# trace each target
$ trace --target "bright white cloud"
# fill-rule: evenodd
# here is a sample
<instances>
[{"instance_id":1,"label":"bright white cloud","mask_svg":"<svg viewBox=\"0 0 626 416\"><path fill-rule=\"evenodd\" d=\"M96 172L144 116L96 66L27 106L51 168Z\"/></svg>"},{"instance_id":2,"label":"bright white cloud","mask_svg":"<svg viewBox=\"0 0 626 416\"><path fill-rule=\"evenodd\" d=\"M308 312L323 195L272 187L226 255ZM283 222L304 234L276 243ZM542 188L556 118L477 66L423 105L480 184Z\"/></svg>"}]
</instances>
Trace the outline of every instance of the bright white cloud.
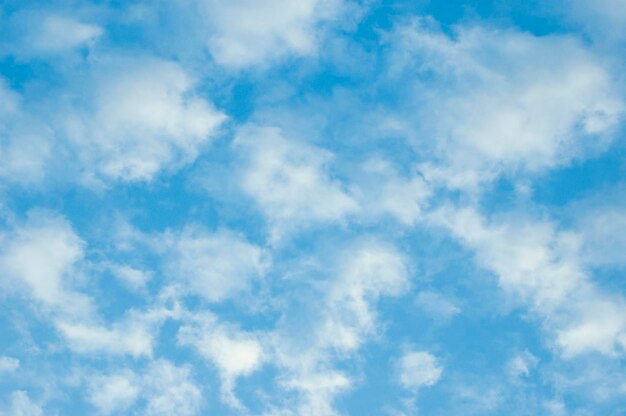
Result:
<instances>
[{"instance_id":1,"label":"bright white cloud","mask_svg":"<svg viewBox=\"0 0 626 416\"><path fill-rule=\"evenodd\" d=\"M395 33L396 53L392 55L393 74L416 69L429 73L432 78L427 84L414 87L421 102L421 126L423 133L436 140L432 152L442 165L427 163L421 168L427 179L447 182L450 186L466 189L503 171L538 171L568 163L572 158L584 157L589 150L600 148L609 141L611 131L622 117L624 105L608 67L573 37L555 35L539 37L512 31L490 31L478 27L458 29L454 39L430 27L426 20L415 20L412 24L398 28Z\"/></svg>"},{"instance_id":2,"label":"bright white cloud","mask_svg":"<svg viewBox=\"0 0 626 416\"><path fill-rule=\"evenodd\" d=\"M437 383L442 375L443 369L438 362L437 358L428 352L420 351L409 351L402 356L398 362L398 382L406 389L415 391L423 387L431 386Z\"/></svg>"},{"instance_id":3,"label":"bright white cloud","mask_svg":"<svg viewBox=\"0 0 626 416\"><path fill-rule=\"evenodd\" d=\"M17 226L10 234L2 236L4 241L0 250L0 270L2 270L5 288L8 284L7 279L11 282L12 287L23 287L30 296L45 306L71 314L82 314L88 306L88 300L71 289L75 264L82 259L84 244L64 218L43 211L30 213L25 223Z\"/></svg>"},{"instance_id":4,"label":"bright white cloud","mask_svg":"<svg viewBox=\"0 0 626 416\"><path fill-rule=\"evenodd\" d=\"M231 67L238 68L261 64L292 54L297 55L310 55L316 52L320 38L323 34L321 26L327 22L336 19L345 6L343 0L302 0L297 2L282 0L237 0L226 2L215 0L195 0L203 16L209 23L205 26L209 51L219 64Z\"/></svg>"},{"instance_id":5,"label":"bright white cloud","mask_svg":"<svg viewBox=\"0 0 626 416\"><path fill-rule=\"evenodd\" d=\"M556 230L553 224L516 218L489 222L472 208L458 210L442 209L436 215L435 222L446 226L467 246L475 251L479 264L496 274L501 287L523 304L540 315L546 323L547 329L553 333L557 345L565 357L572 357L585 353L595 351L608 355L623 353L626 349L626 303L620 296L603 293L597 288L581 263L580 240L577 235Z\"/></svg>"},{"instance_id":6,"label":"bright white cloud","mask_svg":"<svg viewBox=\"0 0 626 416\"><path fill-rule=\"evenodd\" d=\"M225 230L213 233L194 227L188 227L178 236L172 236L170 240L171 252L167 254L168 260L167 268L168 274L185 283L183 290L198 294L210 302L218 302L246 292L250 289L253 282L261 277L269 264L269 259L262 249L248 242L240 236Z\"/></svg>"},{"instance_id":7,"label":"bright white cloud","mask_svg":"<svg viewBox=\"0 0 626 416\"><path fill-rule=\"evenodd\" d=\"M180 328L178 335L178 341L180 345L188 345L194 347L200 355L212 363L217 369L220 375L222 386L222 396L224 401L233 407L243 408L234 393L235 384L239 377L246 376L260 368L264 358L263 347L255 334L244 332L235 327L220 323L211 315L196 316L197 323L185 325Z\"/></svg>"},{"instance_id":8,"label":"bright white cloud","mask_svg":"<svg viewBox=\"0 0 626 416\"><path fill-rule=\"evenodd\" d=\"M329 152L298 141L286 139L278 129L265 127L247 126L240 131L235 142L235 147L243 156L243 166L240 179L243 190L254 199L268 219L272 228L271 236L274 241L279 239L283 234L296 228L316 223L336 222L357 209L357 204L346 192L338 180L333 179L327 168L332 157Z\"/></svg>"},{"instance_id":9,"label":"bright white cloud","mask_svg":"<svg viewBox=\"0 0 626 416\"><path fill-rule=\"evenodd\" d=\"M94 87L90 99L79 108L70 109L61 115L59 122L62 130L66 132L79 156L86 175L95 174L105 178L132 181L149 181L161 171L173 171L194 160L202 149L216 133L225 116L213 108L211 104L194 93L194 81L177 63L145 58L115 60L94 70L100 73L93 79Z\"/></svg>"}]
</instances>

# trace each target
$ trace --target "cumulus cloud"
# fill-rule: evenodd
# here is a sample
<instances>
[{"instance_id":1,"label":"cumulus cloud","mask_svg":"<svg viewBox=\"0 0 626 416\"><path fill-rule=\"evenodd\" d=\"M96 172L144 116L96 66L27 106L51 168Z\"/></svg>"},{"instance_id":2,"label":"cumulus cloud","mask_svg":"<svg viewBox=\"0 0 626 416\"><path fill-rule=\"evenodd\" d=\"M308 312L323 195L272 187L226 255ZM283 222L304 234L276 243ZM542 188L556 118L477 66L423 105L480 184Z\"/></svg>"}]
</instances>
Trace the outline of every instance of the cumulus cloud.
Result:
<instances>
[{"instance_id":1,"label":"cumulus cloud","mask_svg":"<svg viewBox=\"0 0 626 416\"><path fill-rule=\"evenodd\" d=\"M398 360L398 382L406 389L416 391L421 388L431 386L437 383L442 375L443 369L438 362L437 358L428 352L420 351L408 351Z\"/></svg>"},{"instance_id":2,"label":"cumulus cloud","mask_svg":"<svg viewBox=\"0 0 626 416\"><path fill-rule=\"evenodd\" d=\"M220 323L211 315L195 316L195 323L183 325L178 332L178 344L193 346L201 356L211 362L217 369L220 375L222 385L221 389L223 400L230 405L241 409L242 405L234 394L234 389L238 378L249 375L259 369L264 359L264 351L257 335L240 330L236 326Z\"/></svg>"},{"instance_id":3,"label":"cumulus cloud","mask_svg":"<svg viewBox=\"0 0 626 416\"><path fill-rule=\"evenodd\" d=\"M394 40L395 53L391 55L392 76L416 69L430 77L428 83L420 83L419 79L410 80L420 100L420 121L424 134L436 140L432 149L433 159L423 165L422 170L427 179L442 181L455 188L467 189L502 172L535 172L567 164L574 158L585 156L588 150L600 148L610 140L612 130L622 118L624 107L609 67L574 37L552 35L540 37L513 31L494 31L479 27L459 28L453 38L428 25L428 21L418 19L409 25L396 28Z\"/></svg>"},{"instance_id":4,"label":"cumulus cloud","mask_svg":"<svg viewBox=\"0 0 626 416\"><path fill-rule=\"evenodd\" d=\"M133 372L127 370L113 374L96 376L90 379L87 401L95 407L101 413L106 415L115 414L126 411L132 406L139 396L141 385L137 377Z\"/></svg>"},{"instance_id":5,"label":"cumulus cloud","mask_svg":"<svg viewBox=\"0 0 626 416\"><path fill-rule=\"evenodd\" d=\"M230 67L239 68L266 63L291 54L298 55L310 55L316 52L320 39L323 35L323 25L327 22L337 19L344 8L344 0L304 0L296 2L281 0L238 0L227 2L212 0L195 0L204 19L208 20L206 38L208 48L214 58L219 64Z\"/></svg>"},{"instance_id":6,"label":"cumulus cloud","mask_svg":"<svg viewBox=\"0 0 626 416\"><path fill-rule=\"evenodd\" d=\"M48 212L40 211L32 211L25 222L17 226L8 234L2 235L3 244L0 250L0 269L3 273L5 287L10 283L11 287L20 287L30 296L42 305L72 315L84 313L89 307L89 300L72 289L72 283L76 263L82 259L84 254L84 243L74 232L69 223L64 218Z\"/></svg>"},{"instance_id":7,"label":"cumulus cloud","mask_svg":"<svg viewBox=\"0 0 626 416\"><path fill-rule=\"evenodd\" d=\"M269 264L268 256L262 249L248 242L243 238L231 232L224 230L215 233L211 233L196 227L188 227L178 236L171 236L171 253L167 254L168 259L166 267L169 274L184 283L184 290L201 296L208 301L217 302L225 300L249 291L254 280L258 280L262 276Z\"/></svg>"},{"instance_id":8,"label":"cumulus cloud","mask_svg":"<svg viewBox=\"0 0 626 416\"><path fill-rule=\"evenodd\" d=\"M295 391L300 399L292 412L299 415L335 415L334 402L337 396L353 387L353 378L347 373L335 367L335 359L353 356L369 337L378 332L376 305L382 297L399 297L409 288L409 260L394 246L378 241L369 241L348 246L338 252L332 265L327 272L332 277L318 289L321 293L315 295L314 309L309 312L304 320L307 324L302 330L294 329L302 323L288 321L273 334L272 340L274 362L283 372L281 385L288 391Z\"/></svg>"},{"instance_id":9,"label":"cumulus cloud","mask_svg":"<svg viewBox=\"0 0 626 416\"><path fill-rule=\"evenodd\" d=\"M89 378L87 401L97 409L100 414L120 414L120 412L129 412L134 406L144 406L138 413L147 416L163 416L175 414L183 416L190 416L198 414L204 403L201 390L194 382L189 368L185 366L177 366L166 360L160 359L151 362L141 374L128 370L122 370L108 374L96 375Z\"/></svg>"},{"instance_id":10,"label":"cumulus cloud","mask_svg":"<svg viewBox=\"0 0 626 416\"><path fill-rule=\"evenodd\" d=\"M241 187L257 204L268 219L271 227L271 238L275 241L294 229L318 223L338 222L358 208L357 203L348 194L340 182L332 177L328 169L332 156L328 151L284 137L279 129L267 127L247 126L240 131L235 142L235 149L242 154L243 164L240 179Z\"/></svg>"},{"instance_id":11,"label":"cumulus cloud","mask_svg":"<svg viewBox=\"0 0 626 416\"><path fill-rule=\"evenodd\" d=\"M87 102L79 96L80 107L69 108L58 121L62 130L66 133L79 156L86 175L94 175L107 179L131 181L148 181L162 171L173 171L194 160L202 149L216 133L218 127L226 118L207 101L194 93L194 79L176 63L152 58L112 60L94 71L93 90Z\"/></svg>"},{"instance_id":12,"label":"cumulus cloud","mask_svg":"<svg viewBox=\"0 0 626 416\"><path fill-rule=\"evenodd\" d=\"M500 286L523 304L541 316L552 335L554 345L558 346L564 357L570 358L589 352L596 351L610 356L624 352L626 345L626 305L623 298L618 295L604 293L597 287L581 262L579 237L575 234L557 230L552 223L531 220L515 219L496 221L488 221L472 208L456 210L442 210L438 212L436 222L447 227L467 246L475 251L479 264L496 274Z\"/></svg>"}]
</instances>

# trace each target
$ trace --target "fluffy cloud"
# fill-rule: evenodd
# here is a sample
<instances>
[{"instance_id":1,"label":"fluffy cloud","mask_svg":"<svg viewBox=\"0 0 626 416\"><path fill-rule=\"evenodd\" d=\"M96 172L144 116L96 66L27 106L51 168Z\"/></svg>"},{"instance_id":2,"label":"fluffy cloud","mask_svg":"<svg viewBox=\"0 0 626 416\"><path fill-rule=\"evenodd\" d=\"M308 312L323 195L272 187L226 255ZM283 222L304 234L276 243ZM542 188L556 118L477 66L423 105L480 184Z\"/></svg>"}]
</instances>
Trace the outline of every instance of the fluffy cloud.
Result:
<instances>
[{"instance_id":1,"label":"fluffy cloud","mask_svg":"<svg viewBox=\"0 0 626 416\"><path fill-rule=\"evenodd\" d=\"M357 204L347 193L339 181L334 179L328 171L328 165L332 157L328 151L285 138L278 129L265 127L248 126L240 131L235 142L236 149L243 155L243 165L241 175L241 186L246 193L254 199L268 219L272 228L271 236L274 241L278 240L283 234L296 228L317 223L336 222L357 209Z\"/></svg>"},{"instance_id":2,"label":"fluffy cloud","mask_svg":"<svg viewBox=\"0 0 626 416\"><path fill-rule=\"evenodd\" d=\"M279 328L272 339L274 361L284 373L281 384L286 390L298 393L299 401L293 414L312 416L317 415L335 415L334 401L337 396L353 386L353 378L344 371L335 368L335 360L352 356L365 342L368 336L375 334L380 328L377 324L376 304L381 298L399 296L409 288L409 260L393 246L377 241L369 241L346 247L337 253L335 260L327 272L331 278L316 290L321 290L320 294L315 294L314 308L304 320L307 324L304 329L296 330L303 323L286 321L284 327Z\"/></svg>"},{"instance_id":3,"label":"fluffy cloud","mask_svg":"<svg viewBox=\"0 0 626 416\"><path fill-rule=\"evenodd\" d=\"M395 34L395 52L391 56L393 76L417 69L430 78L427 83L411 80L419 100L423 133L434 139L433 156L442 162L424 164L423 171L426 177L435 181L441 180L456 188L468 188L501 172L521 171L534 172L565 164L608 141L611 131L622 117L624 106L609 68L574 37L552 35L541 37L510 31L490 31L479 27L458 29L454 39L429 26L426 20L416 20L410 25L397 28Z\"/></svg>"},{"instance_id":4,"label":"fluffy cloud","mask_svg":"<svg viewBox=\"0 0 626 416\"><path fill-rule=\"evenodd\" d=\"M438 382L442 374L443 370L439 364L435 356L427 352L421 351L409 351L402 356L398 362L398 382L406 389L415 391L423 387L431 386Z\"/></svg>"},{"instance_id":5,"label":"fluffy cloud","mask_svg":"<svg viewBox=\"0 0 626 416\"><path fill-rule=\"evenodd\" d=\"M572 357L592 351L596 351L611 356L625 351L626 344L626 303L620 296L604 293L595 286L592 278L581 263L579 237L574 234L556 230L553 223L516 219L489 222L472 208L457 210L443 210L437 213L435 221L447 227L467 246L475 250L478 262L497 276L500 286L525 306L529 307L542 317L564 357Z\"/></svg>"},{"instance_id":6,"label":"fluffy cloud","mask_svg":"<svg viewBox=\"0 0 626 416\"><path fill-rule=\"evenodd\" d=\"M211 233L192 227L187 227L180 236L172 237L171 245L172 249L168 255L167 266L168 274L185 283L184 290L198 294L209 301L216 302L228 299L250 290L253 281L260 278L269 264L267 256L262 249L249 243L236 234L225 231Z\"/></svg>"},{"instance_id":7,"label":"fluffy cloud","mask_svg":"<svg viewBox=\"0 0 626 416\"><path fill-rule=\"evenodd\" d=\"M114 60L95 69L94 88L88 101L62 115L60 123L78 153L87 175L94 174L105 178L132 181L149 181L162 170L173 171L194 160L200 151L209 141L226 117L215 109L210 103L194 94L194 80L176 63L156 59L146 58Z\"/></svg>"},{"instance_id":8,"label":"fluffy cloud","mask_svg":"<svg viewBox=\"0 0 626 416\"><path fill-rule=\"evenodd\" d=\"M150 363L143 373L139 374L128 370L123 370L103 375L90 376L87 400L92 405L102 414L118 414L128 411L139 403L145 405L139 414L150 416L162 416L175 414L183 416L190 416L198 414L204 403L200 389L192 380L190 368L183 366L179 367L166 360L159 359Z\"/></svg>"},{"instance_id":9,"label":"fluffy cloud","mask_svg":"<svg viewBox=\"0 0 626 416\"><path fill-rule=\"evenodd\" d=\"M87 400L103 414L107 415L112 414L118 414L126 411L136 401L140 391L140 385L135 374L127 370L114 374L93 377L90 381L89 390Z\"/></svg>"},{"instance_id":10,"label":"fluffy cloud","mask_svg":"<svg viewBox=\"0 0 626 416\"><path fill-rule=\"evenodd\" d=\"M0 268L3 274L5 288L10 283L11 287L20 287L42 305L73 315L83 313L88 306L88 299L72 290L72 283L75 264L82 259L84 244L65 219L50 213L32 211L24 224L17 225L11 233L1 236L3 243L0 252Z\"/></svg>"},{"instance_id":11,"label":"fluffy cloud","mask_svg":"<svg viewBox=\"0 0 626 416\"><path fill-rule=\"evenodd\" d=\"M263 348L256 335L242 331L233 326L218 323L214 317L209 315L195 318L196 323L184 325L180 329L178 335L178 341L180 345L189 345L194 347L200 355L211 362L218 370L221 378L223 399L232 406L241 409L242 406L234 394L235 383L238 378L252 373L260 367L264 358Z\"/></svg>"},{"instance_id":12,"label":"fluffy cloud","mask_svg":"<svg viewBox=\"0 0 626 416\"><path fill-rule=\"evenodd\" d=\"M343 0L304 0L296 2L281 0L239 0L224 2L213 0L195 0L202 15L208 22L207 44L212 55L219 64L236 68L265 63L290 54L301 55L309 55L315 53L322 33L321 26L326 22L337 18L344 6Z\"/></svg>"},{"instance_id":13,"label":"fluffy cloud","mask_svg":"<svg viewBox=\"0 0 626 416\"><path fill-rule=\"evenodd\" d=\"M143 380L145 392L144 393L147 402L145 412L146 416L165 416L175 414L182 416L191 416L197 414L202 407L204 402L200 388L192 381L191 370L187 367L178 367L165 360L157 360L151 364Z\"/></svg>"}]
</instances>

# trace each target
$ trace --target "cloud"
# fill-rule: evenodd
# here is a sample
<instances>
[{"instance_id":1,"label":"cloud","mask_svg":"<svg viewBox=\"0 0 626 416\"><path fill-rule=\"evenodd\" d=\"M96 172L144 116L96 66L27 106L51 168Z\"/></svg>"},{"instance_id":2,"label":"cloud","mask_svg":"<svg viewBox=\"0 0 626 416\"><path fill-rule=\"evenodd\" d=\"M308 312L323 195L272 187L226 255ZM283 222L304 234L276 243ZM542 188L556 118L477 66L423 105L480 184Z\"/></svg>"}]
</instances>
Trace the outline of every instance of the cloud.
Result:
<instances>
[{"instance_id":1,"label":"cloud","mask_svg":"<svg viewBox=\"0 0 626 416\"><path fill-rule=\"evenodd\" d=\"M0 375L13 372L19 368L20 363L18 359L12 357L4 356L0 356Z\"/></svg>"},{"instance_id":2,"label":"cloud","mask_svg":"<svg viewBox=\"0 0 626 416\"><path fill-rule=\"evenodd\" d=\"M146 402L145 416L168 416L174 414L182 416L191 416L197 414L203 406L204 401L201 390L193 381L191 377L191 370L187 367L178 367L167 361L162 359L151 363L143 379L145 391L144 395Z\"/></svg>"},{"instance_id":3,"label":"cloud","mask_svg":"<svg viewBox=\"0 0 626 416\"><path fill-rule=\"evenodd\" d=\"M3 47L6 52L22 59L47 58L68 53L84 47L91 47L104 33L103 28L96 24L84 22L77 16L51 11L36 10L22 10L12 15L7 19L4 36L5 40Z\"/></svg>"},{"instance_id":4,"label":"cloud","mask_svg":"<svg viewBox=\"0 0 626 416\"><path fill-rule=\"evenodd\" d=\"M438 382L442 374L443 370L435 356L427 352L421 351L408 351L398 360L398 381L405 389L415 391L423 387L432 386Z\"/></svg>"},{"instance_id":5,"label":"cloud","mask_svg":"<svg viewBox=\"0 0 626 416\"><path fill-rule=\"evenodd\" d=\"M88 392L87 401L95 407L101 413L106 415L115 414L120 414L120 412L126 412L136 401L140 393L141 385L135 374L127 370L113 374L94 377L90 379L90 384Z\"/></svg>"},{"instance_id":6,"label":"cloud","mask_svg":"<svg viewBox=\"0 0 626 416\"><path fill-rule=\"evenodd\" d=\"M143 405L142 409L135 414L150 416L164 416L174 414L184 416L190 416L198 414L204 404L204 400L200 389L192 380L190 368L183 366L177 366L166 360L160 359L149 363L146 369L141 373L136 373L126 369L107 374L91 376L88 381L88 390L87 401L101 413L107 415L112 414L129 413L133 407Z\"/></svg>"},{"instance_id":7,"label":"cloud","mask_svg":"<svg viewBox=\"0 0 626 416\"><path fill-rule=\"evenodd\" d=\"M376 219L387 216L394 218L402 224L408 226L413 225L421 218L423 209L427 205L432 194L432 190L423 178L413 173L404 177L397 172L394 164L386 160L378 158L372 158L362 165L363 175L358 178L352 189L354 197L362 208L361 215L367 217L372 217Z\"/></svg>"},{"instance_id":8,"label":"cloud","mask_svg":"<svg viewBox=\"0 0 626 416\"><path fill-rule=\"evenodd\" d=\"M194 347L201 356L211 362L217 369L220 375L222 397L225 402L236 408L243 409L242 405L234 394L237 378L249 375L260 368L264 360L264 354L263 347L255 334L242 331L235 326L219 323L212 315L195 316L197 322L183 325L179 330L177 338L180 345L188 345Z\"/></svg>"},{"instance_id":9,"label":"cloud","mask_svg":"<svg viewBox=\"0 0 626 416\"><path fill-rule=\"evenodd\" d=\"M602 292L594 283L581 261L579 237L574 233L556 230L552 223L520 218L513 218L489 222L471 207L458 210L442 209L436 215L435 222L445 226L465 245L475 251L478 263L495 274L501 287L515 298L518 303L528 307L542 318L563 356L569 358L594 351L611 356L623 353L626 348L626 303L622 297Z\"/></svg>"},{"instance_id":10,"label":"cloud","mask_svg":"<svg viewBox=\"0 0 626 416\"><path fill-rule=\"evenodd\" d=\"M409 260L392 245L380 241L372 240L359 243L349 244L335 254L329 268L318 273L328 273L329 279L322 284L316 285L311 298L306 304L310 310L301 311L304 300L299 298L295 310L288 313L281 325L274 333L271 339L273 361L281 370L281 385L285 390L297 392L298 401L291 413L299 415L338 415L334 407L335 398L352 387L353 379L345 370L336 367L336 360L344 360L353 356L369 337L377 334L381 329L377 322L376 304L381 298L401 296L409 288ZM308 293L309 289L300 293Z\"/></svg>"},{"instance_id":11,"label":"cloud","mask_svg":"<svg viewBox=\"0 0 626 416\"><path fill-rule=\"evenodd\" d=\"M234 144L243 159L240 181L243 191L253 199L270 222L270 238L275 241L294 230L314 224L321 224L341 221L344 217L357 209L357 204L347 193L340 182L332 177L327 168L333 156L327 151L284 137L279 129L266 127L248 126L239 131Z\"/></svg>"},{"instance_id":12,"label":"cloud","mask_svg":"<svg viewBox=\"0 0 626 416\"><path fill-rule=\"evenodd\" d=\"M84 254L84 243L74 232L69 224L64 218L45 211L31 211L25 223L17 225L10 233L3 236L3 246L0 250L0 267L6 279L11 279L14 288L23 288L27 294L44 306L72 315L83 313L89 306L88 299L77 293L71 288L76 264L82 259Z\"/></svg>"},{"instance_id":13,"label":"cloud","mask_svg":"<svg viewBox=\"0 0 626 416\"><path fill-rule=\"evenodd\" d=\"M568 164L573 159L587 156L589 151L603 148L610 141L612 132L623 117L624 104L618 92L618 85L612 76L610 67L574 37L559 35L537 37L526 33L461 27L451 37L432 27L433 23L423 19L416 19L411 24L397 27L393 34L390 75L395 82L409 82L414 92L422 135L434 139L434 145L419 141L415 146L429 146L433 156L421 168L426 178L437 182L442 181L452 187L468 189L501 173L523 172L532 173ZM427 83L412 75L415 71L428 79Z\"/></svg>"},{"instance_id":14,"label":"cloud","mask_svg":"<svg viewBox=\"0 0 626 416\"><path fill-rule=\"evenodd\" d=\"M22 95L12 90L4 79L0 77L0 179L13 183L26 184L41 181L44 177L46 165L52 152L52 143L49 131L39 122L32 117L24 107Z\"/></svg>"},{"instance_id":15,"label":"cloud","mask_svg":"<svg viewBox=\"0 0 626 416\"><path fill-rule=\"evenodd\" d=\"M451 319L462 310L450 300L436 292L430 291L420 291L415 300L416 305L425 312L436 319L440 319L445 321Z\"/></svg>"},{"instance_id":16,"label":"cloud","mask_svg":"<svg viewBox=\"0 0 626 416\"><path fill-rule=\"evenodd\" d=\"M623 41L625 38L622 28L626 22L626 2L623 0L582 0L574 2L561 2L562 9L573 21L581 24L590 33L601 40L618 41Z\"/></svg>"},{"instance_id":17,"label":"cloud","mask_svg":"<svg viewBox=\"0 0 626 416\"><path fill-rule=\"evenodd\" d=\"M177 63L152 58L114 60L94 69L93 89L85 102L83 96L78 97L80 104L61 114L60 126L70 139L70 143L79 155L85 174L107 179L129 181L149 181L161 171L174 171L195 160L201 150L216 133L219 125L225 120L225 116L214 108L210 103L194 94L194 80Z\"/></svg>"},{"instance_id":18,"label":"cloud","mask_svg":"<svg viewBox=\"0 0 626 416\"><path fill-rule=\"evenodd\" d=\"M18 390L13 392L12 395L11 405L6 414L6 416L43 416L44 413L41 407L35 403L32 402L28 395L25 391Z\"/></svg>"},{"instance_id":19,"label":"cloud","mask_svg":"<svg viewBox=\"0 0 626 416\"><path fill-rule=\"evenodd\" d=\"M513 357L508 361L507 366L509 374L512 378L517 379L521 377L527 377L531 372L537 365L539 361L538 358L533 355L527 351L521 352L523 353L518 354Z\"/></svg>"},{"instance_id":20,"label":"cloud","mask_svg":"<svg viewBox=\"0 0 626 416\"><path fill-rule=\"evenodd\" d=\"M216 62L227 67L240 68L262 64L290 55L310 55L316 53L320 39L323 35L323 26L328 22L338 19L344 7L343 0L304 0L296 2L281 0L236 0L228 2L222 2L214 0L197 0L196 3L203 19L209 23L205 25L207 46Z\"/></svg>"},{"instance_id":21,"label":"cloud","mask_svg":"<svg viewBox=\"0 0 626 416\"><path fill-rule=\"evenodd\" d=\"M233 298L250 290L253 282L262 277L269 264L268 256L261 248L249 243L240 236L228 231L224 230L215 233L211 233L196 227L187 227L180 235L171 237L171 252L167 253L166 268L169 275L184 283L184 290L201 296L208 301L217 302Z\"/></svg>"}]
</instances>

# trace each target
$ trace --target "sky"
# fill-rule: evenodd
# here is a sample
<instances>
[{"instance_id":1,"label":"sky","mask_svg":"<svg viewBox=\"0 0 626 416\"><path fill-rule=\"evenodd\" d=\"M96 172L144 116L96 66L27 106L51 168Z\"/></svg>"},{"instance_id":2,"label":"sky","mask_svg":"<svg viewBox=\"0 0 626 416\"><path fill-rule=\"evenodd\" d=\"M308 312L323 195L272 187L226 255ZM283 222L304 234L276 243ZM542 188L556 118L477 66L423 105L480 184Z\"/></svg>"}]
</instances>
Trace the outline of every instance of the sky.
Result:
<instances>
[{"instance_id":1,"label":"sky","mask_svg":"<svg viewBox=\"0 0 626 416\"><path fill-rule=\"evenodd\" d=\"M581 416L626 415L626 0L90 0L1 0L0 5L0 416L82 415L428 416L432 415Z\"/></svg>"}]
</instances>

